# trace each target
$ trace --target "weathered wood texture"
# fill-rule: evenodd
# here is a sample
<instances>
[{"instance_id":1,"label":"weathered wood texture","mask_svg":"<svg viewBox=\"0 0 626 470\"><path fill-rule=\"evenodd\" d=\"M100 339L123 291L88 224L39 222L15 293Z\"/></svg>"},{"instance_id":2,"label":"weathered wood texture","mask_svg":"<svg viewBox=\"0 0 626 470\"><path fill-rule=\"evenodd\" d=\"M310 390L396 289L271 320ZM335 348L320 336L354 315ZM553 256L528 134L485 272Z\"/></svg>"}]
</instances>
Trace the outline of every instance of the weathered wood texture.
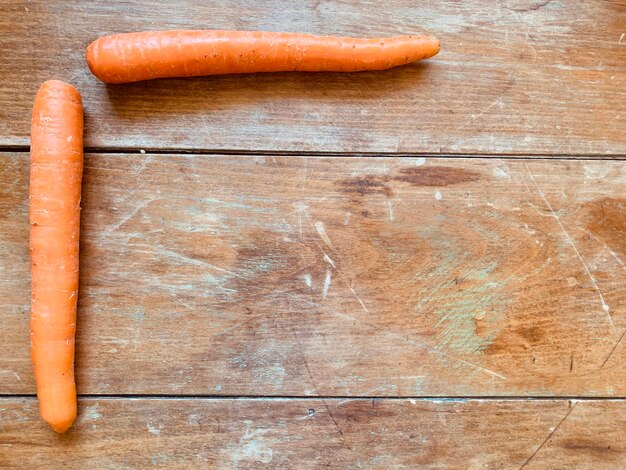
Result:
<instances>
[{"instance_id":1,"label":"weathered wood texture","mask_svg":"<svg viewBox=\"0 0 626 470\"><path fill-rule=\"evenodd\" d=\"M231 157L192 155L87 155L84 182L77 371L79 392L91 394L157 393L166 394L412 396L447 395L624 396L626 388L626 330L626 198L626 164L616 161L532 161L487 159ZM28 291L27 154L5 154L0 157L0 322L4 326L0 352L0 393L31 393L34 389L28 352Z\"/></svg>"},{"instance_id":2,"label":"weathered wood texture","mask_svg":"<svg viewBox=\"0 0 626 470\"><path fill-rule=\"evenodd\" d=\"M358 468L535 469L623 469L626 465L626 403L622 401L595 401L539 400L535 401L463 400L458 401L297 399L231 400L81 399L79 419L67 435L59 436L50 432L38 417L35 399L0 399L0 467L5 468L106 468L117 469L159 467L176 468L330 468L354 469Z\"/></svg>"},{"instance_id":3,"label":"weathered wood texture","mask_svg":"<svg viewBox=\"0 0 626 470\"><path fill-rule=\"evenodd\" d=\"M83 93L86 109L86 144L92 147L344 152L416 152L556 154L626 154L626 95L626 6L615 1L518 0L461 2L455 1L307 1L303 2L244 0L225 2L171 1L120 2L43 1L2 1L0 11L0 146L28 146L29 119L33 96L40 82L53 77L71 82ZM152 82L125 86L105 86L92 77L84 61L84 49L91 40L108 33L167 28L207 28L285 30L324 34L365 36L426 32L441 38L443 51L434 60L385 72L352 75L290 74L206 78Z\"/></svg>"}]
</instances>

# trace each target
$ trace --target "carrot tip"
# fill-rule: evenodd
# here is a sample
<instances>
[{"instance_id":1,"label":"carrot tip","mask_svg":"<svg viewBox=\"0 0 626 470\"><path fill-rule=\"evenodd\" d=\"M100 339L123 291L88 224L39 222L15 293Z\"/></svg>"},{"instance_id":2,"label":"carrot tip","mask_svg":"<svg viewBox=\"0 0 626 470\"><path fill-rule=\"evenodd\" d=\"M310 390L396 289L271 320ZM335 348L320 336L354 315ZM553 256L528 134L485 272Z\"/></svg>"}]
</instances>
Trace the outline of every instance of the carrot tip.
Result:
<instances>
[{"instance_id":1,"label":"carrot tip","mask_svg":"<svg viewBox=\"0 0 626 470\"><path fill-rule=\"evenodd\" d=\"M54 423L48 422L48 423L54 431L60 434L67 432L71 427L74 422L74 418L70 421L66 421L58 423Z\"/></svg>"},{"instance_id":2,"label":"carrot tip","mask_svg":"<svg viewBox=\"0 0 626 470\"><path fill-rule=\"evenodd\" d=\"M37 95L48 96L52 95L63 96L72 101L82 105L82 99L78 90L70 84L59 80L52 79L44 82L39 88Z\"/></svg>"}]
</instances>

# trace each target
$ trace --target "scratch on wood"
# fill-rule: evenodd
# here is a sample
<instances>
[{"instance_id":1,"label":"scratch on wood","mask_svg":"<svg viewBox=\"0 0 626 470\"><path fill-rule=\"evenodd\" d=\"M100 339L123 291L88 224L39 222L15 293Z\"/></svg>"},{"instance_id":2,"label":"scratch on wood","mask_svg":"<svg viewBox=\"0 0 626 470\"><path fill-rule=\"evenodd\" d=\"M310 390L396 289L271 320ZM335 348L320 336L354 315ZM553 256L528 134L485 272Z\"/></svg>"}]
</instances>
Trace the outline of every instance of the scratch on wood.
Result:
<instances>
[{"instance_id":1,"label":"scratch on wood","mask_svg":"<svg viewBox=\"0 0 626 470\"><path fill-rule=\"evenodd\" d=\"M185 263L209 268L222 273L235 277L240 278L245 277L230 270L211 264L204 260L194 258L180 253L176 251L160 248L158 251L159 253L178 260Z\"/></svg>"},{"instance_id":2,"label":"scratch on wood","mask_svg":"<svg viewBox=\"0 0 626 470\"><path fill-rule=\"evenodd\" d=\"M525 6L514 8L516 7L511 7L507 5L506 8L514 12L522 12L535 11L550 4L552 0L544 0L534 5Z\"/></svg>"},{"instance_id":3,"label":"scratch on wood","mask_svg":"<svg viewBox=\"0 0 626 470\"><path fill-rule=\"evenodd\" d=\"M299 337L294 327L292 325L291 330L293 335L295 339L306 371L312 387L315 394L319 396L318 388L314 379L307 360L305 355L303 347Z\"/></svg>"},{"instance_id":4,"label":"scratch on wood","mask_svg":"<svg viewBox=\"0 0 626 470\"><path fill-rule=\"evenodd\" d=\"M304 193L304 188L307 180L308 164L308 158L304 156L304 167L302 179L300 187L300 191L301 199Z\"/></svg>"},{"instance_id":5,"label":"scratch on wood","mask_svg":"<svg viewBox=\"0 0 626 470\"><path fill-rule=\"evenodd\" d=\"M547 199L545 195L538 185L538 184L526 162L523 162L525 166L530 178L542 199L543 199L551 214L561 229L570 245L571 245L582 265L600 299L602 307L607 316L610 326L614 333L616 332L616 328L613 322L613 320L609 312L609 307L606 303L604 298L598 286L596 281L569 234L561 222L558 216Z\"/></svg>"},{"instance_id":6,"label":"scratch on wood","mask_svg":"<svg viewBox=\"0 0 626 470\"><path fill-rule=\"evenodd\" d=\"M211 132L207 123L206 118L202 113L201 116L200 115L203 124L203 128L207 136L211 136L212 133Z\"/></svg>"},{"instance_id":7,"label":"scratch on wood","mask_svg":"<svg viewBox=\"0 0 626 470\"><path fill-rule=\"evenodd\" d=\"M350 285L350 289L358 301L365 311L365 312L369 314L369 312L368 310L360 298L352 287Z\"/></svg>"},{"instance_id":8,"label":"scratch on wood","mask_svg":"<svg viewBox=\"0 0 626 470\"><path fill-rule=\"evenodd\" d=\"M148 165L153 161L154 157L154 155L150 155L145 158L143 162L139 165L131 172L133 176L137 176L144 172Z\"/></svg>"},{"instance_id":9,"label":"scratch on wood","mask_svg":"<svg viewBox=\"0 0 626 470\"><path fill-rule=\"evenodd\" d=\"M145 208L150 204L159 200L163 198L152 198L154 199L149 199L137 205L134 209L129 212L117 223L106 230L104 232L97 240L97 242L101 242L109 235L118 229L128 221L132 219L141 210Z\"/></svg>"},{"instance_id":10,"label":"scratch on wood","mask_svg":"<svg viewBox=\"0 0 626 470\"><path fill-rule=\"evenodd\" d=\"M601 370L609 360L626 334L626 328L624 331L604 361L601 366L600 369Z\"/></svg>"},{"instance_id":11,"label":"scratch on wood","mask_svg":"<svg viewBox=\"0 0 626 470\"><path fill-rule=\"evenodd\" d=\"M300 186L300 197L301 201L298 203L297 210L298 216L299 236L300 241L303 239L302 220L302 213L306 211L306 204L301 200L304 199L304 191L307 179L308 165L308 160L305 156L304 161L304 167L303 174Z\"/></svg>"},{"instance_id":12,"label":"scratch on wood","mask_svg":"<svg viewBox=\"0 0 626 470\"><path fill-rule=\"evenodd\" d=\"M333 250L332 244L326 233L323 223L319 221L314 224L313 223L307 211L304 209L304 213L311 225L315 227L323 241ZM326 299L331 281L332 273L330 269L327 269L322 293L322 297ZM332 267L336 269L336 264L325 252L319 243L315 242L318 247L324 256L324 260L329 263ZM357 299L365 311L370 313L360 298L346 280L339 277L349 288ZM324 240L324 235L329 241Z\"/></svg>"},{"instance_id":13,"label":"scratch on wood","mask_svg":"<svg viewBox=\"0 0 626 470\"><path fill-rule=\"evenodd\" d=\"M503 380L507 380L508 378L496 372L476 364L457 357L443 351L438 350L431 345L420 343L408 337L386 330L380 328L376 325L344 313L335 312L334 315L337 317L347 319L355 323L360 323L369 327L390 337L402 340L419 348L440 356L453 360L472 368L476 369Z\"/></svg>"},{"instance_id":14,"label":"scratch on wood","mask_svg":"<svg viewBox=\"0 0 626 470\"><path fill-rule=\"evenodd\" d=\"M465 129L471 124L475 122L475 120L479 118L489 111L492 108L496 105L502 105L503 103L502 98L503 100L504 93L496 98L489 104L482 109L476 114L471 114L469 119L466 120L458 129L458 131ZM508 86L504 92L508 91Z\"/></svg>"},{"instance_id":15,"label":"scratch on wood","mask_svg":"<svg viewBox=\"0 0 626 470\"><path fill-rule=\"evenodd\" d=\"M297 344L308 376L311 384L314 390L315 394L319 396L319 392L315 381L312 374L307 360L303 350L302 344L293 326L291 329ZM335 427L339 434L342 443L347 449L351 450L350 446L348 446L344 439L344 435L329 407L325 400L322 399L322 402L330 417Z\"/></svg>"},{"instance_id":16,"label":"scratch on wood","mask_svg":"<svg viewBox=\"0 0 626 470\"><path fill-rule=\"evenodd\" d=\"M218 332L211 335L207 338L206 337L207 340L212 339L214 339L220 336L236 329L242 326L246 323L246 321L242 321L237 323L236 324L219 331Z\"/></svg>"},{"instance_id":17,"label":"scratch on wood","mask_svg":"<svg viewBox=\"0 0 626 470\"><path fill-rule=\"evenodd\" d=\"M598 243L609 253L622 268L626 271L626 266L622 260L618 256L608 245L599 239L595 235L588 231L580 227L573 227L582 232L589 237L594 239Z\"/></svg>"},{"instance_id":18,"label":"scratch on wood","mask_svg":"<svg viewBox=\"0 0 626 470\"><path fill-rule=\"evenodd\" d=\"M341 441L343 446L347 448L347 449L351 451L352 449L346 442L345 440L343 431L342 431L337 422L328 405L325 400L321 400L332 421L334 425L340 436Z\"/></svg>"},{"instance_id":19,"label":"scratch on wood","mask_svg":"<svg viewBox=\"0 0 626 470\"><path fill-rule=\"evenodd\" d=\"M326 404L325 400L323 403L330 417L334 424L334 425L342 438L343 438L343 432L340 428L330 409L330 407Z\"/></svg>"},{"instance_id":20,"label":"scratch on wood","mask_svg":"<svg viewBox=\"0 0 626 470\"><path fill-rule=\"evenodd\" d=\"M549 434L546 438L540 445L526 461L522 465L518 470L521 470L528 465L541 449L550 439L556 432L572 412L578 403L575 403L568 411L558 424Z\"/></svg>"},{"instance_id":21,"label":"scratch on wood","mask_svg":"<svg viewBox=\"0 0 626 470\"><path fill-rule=\"evenodd\" d=\"M326 253L322 247L317 241L318 240L313 240L316 245L324 256L324 261L325 261L335 268L336 268L336 266L334 262ZM316 226L312 221L308 213L306 205L304 205L301 209L310 225L317 230ZM331 243L330 248L333 249Z\"/></svg>"},{"instance_id":22,"label":"scratch on wood","mask_svg":"<svg viewBox=\"0 0 626 470\"><path fill-rule=\"evenodd\" d=\"M525 185L528 193L531 194L532 194L532 192L524 174L522 174L522 178ZM534 204L533 207L535 207Z\"/></svg>"}]
</instances>

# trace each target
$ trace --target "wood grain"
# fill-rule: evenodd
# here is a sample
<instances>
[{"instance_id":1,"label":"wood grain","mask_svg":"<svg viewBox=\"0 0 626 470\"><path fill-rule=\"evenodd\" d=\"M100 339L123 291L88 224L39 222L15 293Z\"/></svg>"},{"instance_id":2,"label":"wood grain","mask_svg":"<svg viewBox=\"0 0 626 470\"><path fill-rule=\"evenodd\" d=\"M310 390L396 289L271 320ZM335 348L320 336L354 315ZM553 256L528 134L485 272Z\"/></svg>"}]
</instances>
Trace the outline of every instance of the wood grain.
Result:
<instances>
[{"instance_id":1,"label":"wood grain","mask_svg":"<svg viewBox=\"0 0 626 470\"><path fill-rule=\"evenodd\" d=\"M97 2L8 1L0 4L0 137L0 146L27 146L32 100L38 85L46 79L57 78L75 84L84 96L86 116L86 146L100 148L238 150L242 151L533 154L626 154L626 112L624 94L626 87L626 7L618 2L596 0L584 2L521 0L458 2L453 0L416 2L408 0L350 2L339 0L305 2L242 0L222 2L181 1ZM84 61L84 49L91 40L108 33L167 28L205 28L283 30L323 34L366 36L424 32L440 37L443 51L433 60L381 73L345 74L284 74L160 81L124 86L105 86L92 77Z\"/></svg>"},{"instance_id":2,"label":"wood grain","mask_svg":"<svg viewBox=\"0 0 626 470\"><path fill-rule=\"evenodd\" d=\"M376 396L623 396L626 392L626 268L626 230L626 165L617 161L537 161L490 159L223 157L200 155L88 154L84 178L77 373L80 394L142 394ZM28 250L27 199L28 155L7 153L0 157L0 317L4 332L0 350L0 393L32 393L34 389L28 352Z\"/></svg>"},{"instance_id":3,"label":"wood grain","mask_svg":"<svg viewBox=\"0 0 626 470\"><path fill-rule=\"evenodd\" d=\"M262 400L198 399L81 399L78 422L65 436L54 435L38 418L35 399L0 399L0 467L5 468L43 468L95 468L258 468L363 468L536 469L559 468L595 469L622 469L626 464L626 405L623 400L570 402L566 400L509 401L493 400L408 400L266 399Z\"/></svg>"}]
</instances>

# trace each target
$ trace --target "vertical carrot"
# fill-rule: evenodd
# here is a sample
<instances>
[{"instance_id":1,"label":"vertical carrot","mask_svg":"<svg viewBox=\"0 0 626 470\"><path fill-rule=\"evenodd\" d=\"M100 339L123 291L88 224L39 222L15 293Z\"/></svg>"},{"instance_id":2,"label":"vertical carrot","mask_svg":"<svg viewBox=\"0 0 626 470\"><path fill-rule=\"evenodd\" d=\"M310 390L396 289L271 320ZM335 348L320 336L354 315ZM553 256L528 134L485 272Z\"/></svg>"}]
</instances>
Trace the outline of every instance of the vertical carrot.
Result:
<instances>
[{"instance_id":1,"label":"vertical carrot","mask_svg":"<svg viewBox=\"0 0 626 470\"><path fill-rule=\"evenodd\" d=\"M32 280L31 305L31 350L41 415L56 432L65 432L75 420L77 411L74 365L77 296L78 292L80 205L83 165L83 112L81 96L75 88L63 82L51 80L44 83L38 91L33 108L31 135L30 202L30 249Z\"/></svg>"}]
</instances>

